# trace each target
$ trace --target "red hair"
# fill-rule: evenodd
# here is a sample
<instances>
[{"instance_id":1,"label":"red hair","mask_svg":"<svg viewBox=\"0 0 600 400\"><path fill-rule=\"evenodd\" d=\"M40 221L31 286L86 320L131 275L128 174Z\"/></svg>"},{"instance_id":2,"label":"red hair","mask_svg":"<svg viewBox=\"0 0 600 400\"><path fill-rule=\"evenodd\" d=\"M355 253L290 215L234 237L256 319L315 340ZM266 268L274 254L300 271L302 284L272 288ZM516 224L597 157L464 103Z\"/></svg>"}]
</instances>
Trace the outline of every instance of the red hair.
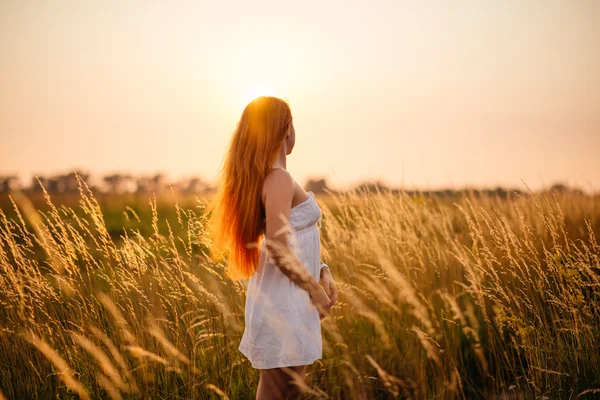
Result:
<instances>
[{"instance_id":1,"label":"red hair","mask_svg":"<svg viewBox=\"0 0 600 400\"><path fill-rule=\"evenodd\" d=\"M228 274L232 279L249 278L258 268L260 247L265 229L264 216L261 199L263 183L278 156L287 134L292 120L291 110L287 102L277 97L263 96L251 101L245 108L234 132L220 174L220 183L215 197L211 200L208 209L211 213L209 217L208 232L212 239L211 254L214 258L228 255Z\"/></svg>"}]
</instances>

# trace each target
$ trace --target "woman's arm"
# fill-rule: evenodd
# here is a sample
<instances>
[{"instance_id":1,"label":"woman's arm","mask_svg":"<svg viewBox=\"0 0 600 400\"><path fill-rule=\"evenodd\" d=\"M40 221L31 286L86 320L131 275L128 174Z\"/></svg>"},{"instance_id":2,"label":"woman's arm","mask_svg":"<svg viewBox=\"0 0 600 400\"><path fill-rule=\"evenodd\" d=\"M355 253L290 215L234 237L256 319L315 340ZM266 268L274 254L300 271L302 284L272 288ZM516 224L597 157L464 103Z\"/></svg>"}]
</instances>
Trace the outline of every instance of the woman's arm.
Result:
<instances>
[{"instance_id":1,"label":"woman's arm","mask_svg":"<svg viewBox=\"0 0 600 400\"><path fill-rule=\"evenodd\" d=\"M265 239L267 248L275 263L282 273L300 287L308 292L313 302L319 311L321 318L325 316L329 310L330 300L325 293L325 291L302 264L289 245L289 215L294 193L294 181L287 171L277 168L270 172L264 183L266 223Z\"/></svg>"},{"instance_id":2,"label":"woman's arm","mask_svg":"<svg viewBox=\"0 0 600 400\"><path fill-rule=\"evenodd\" d=\"M321 261L320 264L320 277L322 277L324 273L329 272L329 273L331 272L329 266L325 263Z\"/></svg>"},{"instance_id":3,"label":"woman's arm","mask_svg":"<svg viewBox=\"0 0 600 400\"><path fill-rule=\"evenodd\" d=\"M337 299L338 295L338 290L328 265L322 262L320 264L320 277L321 281L326 293L330 299L330 308L334 305Z\"/></svg>"}]
</instances>

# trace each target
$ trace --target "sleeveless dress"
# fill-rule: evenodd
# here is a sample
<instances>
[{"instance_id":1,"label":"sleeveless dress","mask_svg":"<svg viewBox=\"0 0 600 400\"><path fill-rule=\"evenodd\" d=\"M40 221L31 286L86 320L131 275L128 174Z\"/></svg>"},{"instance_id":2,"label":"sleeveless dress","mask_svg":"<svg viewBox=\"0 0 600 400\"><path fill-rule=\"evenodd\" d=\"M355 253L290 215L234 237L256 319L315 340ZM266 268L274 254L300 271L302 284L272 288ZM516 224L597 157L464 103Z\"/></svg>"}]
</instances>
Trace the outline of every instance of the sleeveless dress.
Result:
<instances>
[{"instance_id":1,"label":"sleeveless dress","mask_svg":"<svg viewBox=\"0 0 600 400\"><path fill-rule=\"evenodd\" d=\"M310 299L308 292L299 287L280 271L268 254L265 239L260 247L259 267L249 279L245 307L245 330L238 349L251 363L255 369L266 369L292 366L309 365L322 357L322 345L320 319L318 311ZM322 217L321 211L315 200L313 191L309 191L307 199L291 208L289 220L293 233L289 238L290 245L302 263L318 282L320 274L320 235L317 223Z\"/></svg>"}]
</instances>

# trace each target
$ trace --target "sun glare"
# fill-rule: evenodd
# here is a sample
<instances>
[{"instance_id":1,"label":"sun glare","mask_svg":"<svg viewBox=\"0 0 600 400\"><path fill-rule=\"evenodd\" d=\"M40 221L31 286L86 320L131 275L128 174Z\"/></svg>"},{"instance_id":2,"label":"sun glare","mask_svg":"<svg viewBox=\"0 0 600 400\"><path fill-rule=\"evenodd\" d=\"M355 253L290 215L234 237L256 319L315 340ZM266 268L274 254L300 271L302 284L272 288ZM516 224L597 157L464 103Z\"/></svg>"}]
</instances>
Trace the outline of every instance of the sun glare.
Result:
<instances>
[{"instance_id":1,"label":"sun glare","mask_svg":"<svg viewBox=\"0 0 600 400\"><path fill-rule=\"evenodd\" d=\"M245 104L247 104L254 99L260 96L278 96L277 91L270 87L254 87L246 91Z\"/></svg>"}]
</instances>

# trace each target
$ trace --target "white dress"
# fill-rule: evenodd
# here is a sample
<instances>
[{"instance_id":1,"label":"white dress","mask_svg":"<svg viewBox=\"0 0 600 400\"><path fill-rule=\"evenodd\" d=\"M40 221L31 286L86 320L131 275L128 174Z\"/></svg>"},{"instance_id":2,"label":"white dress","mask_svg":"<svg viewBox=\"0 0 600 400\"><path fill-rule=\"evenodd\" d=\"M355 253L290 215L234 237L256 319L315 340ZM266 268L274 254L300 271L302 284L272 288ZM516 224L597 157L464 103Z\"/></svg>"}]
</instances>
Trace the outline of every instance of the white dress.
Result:
<instances>
[{"instance_id":1,"label":"white dress","mask_svg":"<svg viewBox=\"0 0 600 400\"><path fill-rule=\"evenodd\" d=\"M257 370L292 366L309 365L322 357L322 345L320 319L318 311L311 301L308 292L298 286L280 271L268 254L264 239L260 248L259 268L249 279L245 307L245 329L239 348ZM321 211L314 198L314 192L308 191L309 198L290 209L290 225L294 232L295 240L291 237L289 243L302 263L318 282L320 273L320 235L317 223L321 218Z\"/></svg>"}]
</instances>

